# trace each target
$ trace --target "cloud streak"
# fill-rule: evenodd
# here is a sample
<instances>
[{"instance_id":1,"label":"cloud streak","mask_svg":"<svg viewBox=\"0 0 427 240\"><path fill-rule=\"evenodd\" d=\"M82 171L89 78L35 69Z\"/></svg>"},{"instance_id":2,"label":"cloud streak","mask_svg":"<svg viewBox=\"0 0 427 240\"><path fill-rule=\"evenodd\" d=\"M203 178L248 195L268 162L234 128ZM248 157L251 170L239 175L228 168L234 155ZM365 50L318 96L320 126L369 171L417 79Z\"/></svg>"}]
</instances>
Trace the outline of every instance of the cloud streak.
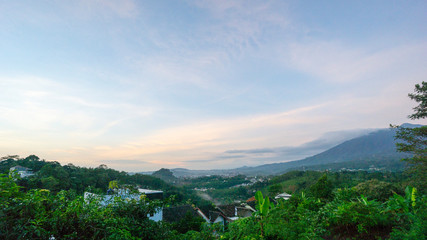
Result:
<instances>
[{"instance_id":1,"label":"cloud streak","mask_svg":"<svg viewBox=\"0 0 427 240\"><path fill-rule=\"evenodd\" d=\"M341 83L365 80L374 78L385 71L395 68L403 67L403 71L407 72L411 70L420 71L415 60L415 66L408 66L406 62L418 59L423 59L427 51L427 44L405 45L388 49L373 52L368 49L358 48L360 49L345 46L341 43L333 42L314 42L307 44L294 43L289 46L289 55L288 64L304 72L317 76L326 81L331 81L337 83Z\"/></svg>"}]
</instances>

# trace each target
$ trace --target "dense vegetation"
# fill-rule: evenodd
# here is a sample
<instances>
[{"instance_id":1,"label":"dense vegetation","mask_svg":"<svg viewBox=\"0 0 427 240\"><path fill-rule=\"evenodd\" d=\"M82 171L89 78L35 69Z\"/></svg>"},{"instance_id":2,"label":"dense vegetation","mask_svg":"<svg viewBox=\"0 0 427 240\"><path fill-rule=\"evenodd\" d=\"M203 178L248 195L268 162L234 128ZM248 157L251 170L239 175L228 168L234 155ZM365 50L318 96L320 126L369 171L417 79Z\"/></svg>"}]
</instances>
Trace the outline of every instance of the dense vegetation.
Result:
<instances>
[{"instance_id":1,"label":"dense vegetation","mask_svg":"<svg viewBox=\"0 0 427 240\"><path fill-rule=\"evenodd\" d=\"M194 191L169 184L158 178L152 176L140 174L135 174L131 175L125 172L108 168L106 165L101 165L95 168L88 168L75 166L71 164L63 166L57 162L53 162L42 160L33 154L25 158L20 158L17 156L12 156L2 157L0 164L0 173L8 174L11 167L18 165L32 169L36 175L26 178L18 178L17 183L22 187L22 191L28 191L32 189L46 189L53 193L56 193L62 190L70 190L75 192L80 195L87 191L95 193L106 193L110 181L116 181L121 185L135 186L135 187L159 190L163 191L166 198L173 195L176 202L184 202L189 200L202 206L211 204L203 200L194 193Z\"/></svg>"},{"instance_id":2,"label":"dense vegetation","mask_svg":"<svg viewBox=\"0 0 427 240\"><path fill-rule=\"evenodd\" d=\"M118 198L114 204L103 207L96 201L85 201L82 196L72 191L60 191L56 193L43 189L23 190L11 176L3 175L0 179L0 239L47 239L53 236L57 239L261 239L344 239L348 238L363 239L425 239L427 227L426 197L418 190L405 185L405 179L400 173L369 173L365 172L349 173L328 173L295 171L273 178L264 189L269 195L274 193L268 191L278 184L286 185L296 178L298 182L310 181L318 177L312 184L305 184L296 190L290 200L267 204L252 217L240 219L231 223L225 228L214 225L200 225L201 221L190 218L174 225L162 222L153 222L146 216L162 205L169 204L168 199L164 202L152 202L146 199L125 201ZM361 179L369 179L358 183ZM341 188L344 185L350 186Z\"/></svg>"},{"instance_id":3,"label":"dense vegetation","mask_svg":"<svg viewBox=\"0 0 427 240\"><path fill-rule=\"evenodd\" d=\"M398 129L396 139L400 142L396 143L398 151L411 154L413 156L403 159L410 164L410 171L413 178L413 184L422 189L427 189L427 126L422 126L410 128L403 126L395 127ZM427 82L422 81L422 84L416 84L414 93L407 94L410 98L419 104L413 108L414 113L408 116L411 119L423 119L427 118Z\"/></svg>"},{"instance_id":4,"label":"dense vegetation","mask_svg":"<svg viewBox=\"0 0 427 240\"><path fill-rule=\"evenodd\" d=\"M255 218L242 219L230 224L228 232L224 233L227 239L243 239L260 238L260 226L258 222L263 221L265 232L264 239L377 239L381 238L400 239L424 239L426 235L426 198L417 196L415 188L408 188L406 195L402 196L396 194L385 201L378 201L356 193L353 189L338 189L332 192L317 188L325 183L321 183L313 188L310 195L300 194L296 195L287 201L282 201L270 209L263 220Z\"/></svg>"},{"instance_id":5,"label":"dense vegetation","mask_svg":"<svg viewBox=\"0 0 427 240\"><path fill-rule=\"evenodd\" d=\"M55 194L46 189L34 189L27 192L20 191L20 188L11 177L2 175L0 179L0 239L53 239L89 239L164 239L168 234L168 228L163 228L161 223L148 220L147 215L163 204L159 202L151 202L147 200L133 201L125 201L117 198L113 204L104 207L95 199L91 201L85 201L83 197L72 191L61 191Z\"/></svg>"}]
</instances>

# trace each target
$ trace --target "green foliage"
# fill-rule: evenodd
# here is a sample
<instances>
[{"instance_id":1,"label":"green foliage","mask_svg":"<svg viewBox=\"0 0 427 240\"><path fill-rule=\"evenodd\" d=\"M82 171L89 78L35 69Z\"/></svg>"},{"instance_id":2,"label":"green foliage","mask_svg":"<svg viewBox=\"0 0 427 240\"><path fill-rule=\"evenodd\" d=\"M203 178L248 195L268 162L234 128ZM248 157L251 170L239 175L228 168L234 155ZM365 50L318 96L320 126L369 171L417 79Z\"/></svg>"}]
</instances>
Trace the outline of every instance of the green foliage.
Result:
<instances>
[{"instance_id":1,"label":"green foliage","mask_svg":"<svg viewBox=\"0 0 427 240\"><path fill-rule=\"evenodd\" d=\"M272 205L270 202L269 198L267 197L264 198L261 191L257 191L255 195L256 203L256 207L257 211L254 216L258 216L260 218L259 223L260 223L261 237L265 236L264 235L264 221L268 214Z\"/></svg>"},{"instance_id":2,"label":"green foliage","mask_svg":"<svg viewBox=\"0 0 427 240\"><path fill-rule=\"evenodd\" d=\"M326 174L324 174L316 183L309 188L309 191L312 196L323 200L327 200L331 199L333 195L332 194L333 187L332 183L328 178Z\"/></svg>"},{"instance_id":3,"label":"green foliage","mask_svg":"<svg viewBox=\"0 0 427 240\"><path fill-rule=\"evenodd\" d=\"M283 192L283 186L280 184L273 184L268 187L268 191L270 195L270 196L274 196L278 194Z\"/></svg>"},{"instance_id":4,"label":"green foliage","mask_svg":"<svg viewBox=\"0 0 427 240\"><path fill-rule=\"evenodd\" d=\"M270 209L261 221L259 211L254 217L236 220L228 226L228 231L221 236L225 239L389 239L425 239L426 233L426 212L424 197L420 197L417 191L408 187L404 196L395 193L391 198L389 193L382 195L374 191L397 189L399 185L394 185L384 180L400 182L403 178L390 173L371 173L355 172L345 173L328 173L320 177L319 181L306 188L314 191L309 194L294 193L288 201L280 200L276 206ZM353 186L360 182L364 183L354 188L338 188L327 192L328 198L317 198L325 193L321 191L317 192L312 189L327 185L332 189L336 186L346 185ZM360 194L360 190L371 194L368 198ZM261 201L266 199L259 193L255 197ZM304 178L304 173L297 174L292 174ZM280 180L291 181L285 177ZM263 209L259 204L256 209ZM365 180L370 178L376 179L369 181ZM276 180L276 184L281 182Z\"/></svg>"},{"instance_id":5,"label":"green foliage","mask_svg":"<svg viewBox=\"0 0 427 240\"><path fill-rule=\"evenodd\" d=\"M92 169L82 168L37 160L33 157L27 159L9 158L0 163L0 167L26 162L38 167L39 171L33 177L16 180L7 174L0 175L0 239L48 239L52 237L58 239L246 239L425 239L427 228L427 200L421 189L408 187L403 190L407 183L404 175L400 173L366 172L290 172L255 187L264 188L256 190L287 190L291 185L295 188L291 198L286 201L280 199L275 206L259 191L255 194L257 212L251 217L239 219L225 226L201 224L202 220L189 215L183 220L173 224L152 221L146 216L168 202L149 201L148 199L130 200L115 198L111 204L104 206L97 199L85 200L80 194L89 186L102 192L108 187L113 188L117 185L131 184L143 186L158 186L152 188L165 189L169 195L174 193L183 200L192 194L191 189L174 187L156 178L137 174L131 176L102 166ZM233 186L238 182L247 181L241 175L229 179L215 176L204 179L204 184L215 184L219 186ZM235 192L242 196L252 191L252 188L241 187L220 189L231 195ZM68 174L68 180L61 178L61 174ZM50 189L39 189L43 187Z\"/></svg>"},{"instance_id":6,"label":"green foliage","mask_svg":"<svg viewBox=\"0 0 427 240\"><path fill-rule=\"evenodd\" d=\"M261 233L261 228L257 218L250 217L252 218L247 218L239 219L234 222L233 222L228 226L228 230L223 236L224 239L240 240L241 239L248 240L257 239L261 239L262 237L260 233Z\"/></svg>"},{"instance_id":7,"label":"green foliage","mask_svg":"<svg viewBox=\"0 0 427 240\"><path fill-rule=\"evenodd\" d=\"M114 189L118 189L118 181L116 180L112 180L114 181L110 181L109 184L108 188L112 190Z\"/></svg>"},{"instance_id":8,"label":"green foliage","mask_svg":"<svg viewBox=\"0 0 427 240\"><path fill-rule=\"evenodd\" d=\"M397 130L395 138L400 141L396 143L398 151L412 154L412 157L404 159L406 161L410 164L410 171L413 177L413 184L419 187L420 190L424 192L427 187L427 126L424 126L412 128L407 128L402 126L398 127L394 126ZM407 116L411 119L423 119L427 117L427 82L423 81L421 85L419 84L415 84L415 92L407 95L412 99L420 104L414 108L414 114Z\"/></svg>"},{"instance_id":9,"label":"green foliage","mask_svg":"<svg viewBox=\"0 0 427 240\"><path fill-rule=\"evenodd\" d=\"M211 189L205 192L207 193L207 194L217 201L224 203L231 203L235 201L236 200L245 200L251 197L252 197L252 195L248 189L249 188L241 187L236 187L238 188L217 189Z\"/></svg>"},{"instance_id":10,"label":"green foliage","mask_svg":"<svg viewBox=\"0 0 427 240\"><path fill-rule=\"evenodd\" d=\"M191 188L204 188L225 189L241 184L245 183L249 183L249 182L244 175L239 175L231 177L227 177L219 176L213 175L215 176L207 176L196 178L191 179L186 185L186 187Z\"/></svg>"},{"instance_id":11,"label":"green foliage","mask_svg":"<svg viewBox=\"0 0 427 240\"><path fill-rule=\"evenodd\" d=\"M267 197L264 198L261 191L257 191L255 195L256 202L256 206L257 212L259 215L259 216L263 217L267 216L271 206L269 198Z\"/></svg>"},{"instance_id":12,"label":"green foliage","mask_svg":"<svg viewBox=\"0 0 427 240\"><path fill-rule=\"evenodd\" d=\"M270 189L272 186L277 185L281 186L285 192L292 193L300 193L303 191L307 192L310 187L318 182L321 177L326 174L327 180L331 182L333 188L350 188L367 181L375 179L379 181L389 183L393 185L392 190L397 191L401 184L406 181L407 177L400 172L378 172L356 171L329 172L309 171L293 171L275 177L271 179L265 189ZM403 193L403 189L402 191L397 193Z\"/></svg>"},{"instance_id":13,"label":"green foliage","mask_svg":"<svg viewBox=\"0 0 427 240\"><path fill-rule=\"evenodd\" d=\"M412 157L403 159L409 164L410 168L409 170L413 180L413 183L423 190L427 188L427 126L420 127L414 128L409 128L399 127L395 137L401 142L396 143L398 151L404 152L412 154Z\"/></svg>"},{"instance_id":14,"label":"green foliage","mask_svg":"<svg viewBox=\"0 0 427 240\"><path fill-rule=\"evenodd\" d=\"M182 235L178 235L174 236L176 238L174 239L187 240L207 240L224 239L225 237L224 235L223 237L224 231L224 227L220 224L204 224L201 231L189 231L186 233Z\"/></svg>"},{"instance_id":15,"label":"green foliage","mask_svg":"<svg viewBox=\"0 0 427 240\"><path fill-rule=\"evenodd\" d=\"M142 200L138 201L134 200L129 201L119 198L115 198L113 203L103 207L98 200L85 201L82 196L78 196L73 192L61 191L56 194L44 189L32 190L25 193L20 191L18 187L11 178L1 176L0 187L1 194L0 227L0 239L48 239L52 237L56 239L165 239L170 237L172 233L167 227L163 227L162 223L157 223L149 220L147 214L153 213L157 208L161 207L161 203Z\"/></svg>"},{"instance_id":16,"label":"green foliage","mask_svg":"<svg viewBox=\"0 0 427 240\"><path fill-rule=\"evenodd\" d=\"M0 172L8 173L10 168L14 166L19 165L33 169L35 175L30 177L19 179L17 183L22 186L24 191L28 191L32 189L48 189L53 193L57 193L62 190L72 190L80 194L82 194L89 189L95 193L105 193L109 187L111 189L110 183L117 183L117 185L136 186L134 187L162 190L166 199L174 194L176 202L185 202L190 199L194 203L198 205L207 205L210 203L200 198L192 189L178 187L167 183L160 179L149 175L136 174L130 175L125 172L121 172L110 168L103 164L95 168L90 168L78 167L71 164L63 166L57 162L49 162L44 160L40 160L37 156L31 155L25 158L20 158L17 156L12 156L2 157L0 164Z\"/></svg>"},{"instance_id":17,"label":"green foliage","mask_svg":"<svg viewBox=\"0 0 427 240\"><path fill-rule=\"evenodd\" d=\"M376 179L372 179L358 184L358 185L354 187L354 190L358 193L362 195L364 195L370 199L374 199L384 201L386 200L393 195L394 192L398 191L398 188L392 184L382 181L380 181Z\"/></svg>"},{"instance_id":18,"label":"green foliage","mask_svg":"<svg viewBox=\"0 0 427 240\"><path fill-rule=\"evenodd\" d=\"M386 202L387 206L387 211L392 215L395 220L397 226L393 230L390 237L392 239L425 239L427 235L427 200L425 196L419 196L417 192L416 188L407 187L405 190L405 195L403 196L396 194L392 197Z\"/></svg>"},{"instance_id":19,"label":"green foliage","mask_svg":"<svg viewBox=\"0 0 427 240\"><path fill-rule=\"evenodd\" d=\"M331 229L334 235L349 236L355 235L361 238L366 238L366 234L371 234L379 229L383 229L389 225L387 214L383 214L383 208L381 204L375 200L369 200L362 195L355 201L347 201L343 202L335 201L328 204L325 207L326 212L331 213L325 222Z\"/></svg>"},{"instance_id":20,"label":"green foliage","mask_svg":"<svg viewBox=\"0 0 427 240\"><path fill-rule=\"evenodd\" d=\"M203 229L202 228L203 223L205 223L205 220L199 216L192 216L194 215L190 213L192 212L187 212L184 218L180 220L177 222L170 224L172 225L172 229L177 231L180 233L186 233L189 231L195 231L199 232Z\"/></svg>"},{"instance_id":21,"label":"green foliage","mask_svg":"<svg viewBox=\"0 0 427 240\"><path fill-rule=\"evenodd\" d=\"M416 83L414 93L411 93L407 95L413 100L415 101L420 104L412 109L416 112L414 114L410 115L409 116L410 119L422 119L427 117L427 82L423 81L421 85Z\"/></svg>"},{"instance_id":22,"label":"green foliage","mask_svg":"<svg viewBox=\"0 0 427 240\"><path fill-rule=\"evenodd\" d=\"M177 180L177 179L169 169L162 168L151 175L159 178L165 181L169 182L173 182Z\"/></svg>"}]
</instances>

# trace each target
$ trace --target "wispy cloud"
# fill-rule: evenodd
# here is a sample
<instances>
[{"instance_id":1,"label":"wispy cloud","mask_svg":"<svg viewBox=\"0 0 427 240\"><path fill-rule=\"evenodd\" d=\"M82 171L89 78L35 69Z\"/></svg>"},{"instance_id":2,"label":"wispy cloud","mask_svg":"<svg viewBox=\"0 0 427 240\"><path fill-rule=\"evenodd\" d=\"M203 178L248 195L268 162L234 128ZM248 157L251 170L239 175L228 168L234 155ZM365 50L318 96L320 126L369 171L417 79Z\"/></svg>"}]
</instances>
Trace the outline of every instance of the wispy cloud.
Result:
<instances>
[{"instance_id":1,"label":"wispy cloud","mask_svg":"<svg viewBox=\"0 0 427 240\"><path fill-rule=\"evenodd\" d=\"M346 46L342 43L338 42L325 42L321 41L306 44L296 43L289 45L289 59L285 60L286 64L296 68L306 73L319 77L323 80L339 83L370 80L383 74L391 69L398 72L402 72L419 71L418 60L422 60L427 52L427 44L419 44L405 45L388 49L376 50ZM408 66L406 63L410 61L416 65ZM387 79L382 80L387 82Z\"/></svg>"},{"instance_id":2,"label":"wispy cloud","mask_svg":"<svg viewBox=\"0 0 427 240\"><path fill-rule=\"evenodd\" d=\"M209 1L196 1L195 3L198 7L206 9L211 13L216 20L216 24L212 24L210 29L208 27L209 32L213 32L216 34L210 34L210 39L205 39L214 44L222 43L223 46L232 47L241 51L248 48L261 45L262 39L268 35L268 31L271 27L276 28L284 28L288 26L289 22L287 15L287 7L286 3L279 1L247 2L249 1L217 1L213 2Z\"/></svg>"},{"instance_id":3,"label":"wispy cloud","mask_svg":"<svg viewBox=\"0 0 427 240\"><path fill-rule=\"evenodd\" d=\"M269 45L268 35L276 35L275 30L280 29L279 32L286 28L289 21L286 16L287 6L283 2L277 1L252 2L240 1L217 1L213 2L207 1L187 1L188 4L199 9L204 13L201 21L195 22L186 22L186 30L172 28L171 32L166 32L161 28L151 28L147 31L134 33L143 45L149 42L161 50L154 54L150 51L131 53L135 62L131 63L145 75L147 74L159 84L188 83L206 89L221 91L224 86L221 79L232 73L233 62L243 59L249 55L253 55L256 50ZM158 21L171 21L166 18L162 18Z\"/></svg>"},{"instance_id":4,"label":"wispy cloud","mask_svg":"<svg viewBox=\"0 0 427 240\"><path fill-rule=\"evenodd\" d=\"M57 3L59 6L65 9L72 14L77 18L85 17L90 18L97 17L110 18L114 17L127 18L133 18L137 16L138 10L136 2L132 0L79 0L74 2L72 5L59 1Z\"/></svg>"}]
</instances>

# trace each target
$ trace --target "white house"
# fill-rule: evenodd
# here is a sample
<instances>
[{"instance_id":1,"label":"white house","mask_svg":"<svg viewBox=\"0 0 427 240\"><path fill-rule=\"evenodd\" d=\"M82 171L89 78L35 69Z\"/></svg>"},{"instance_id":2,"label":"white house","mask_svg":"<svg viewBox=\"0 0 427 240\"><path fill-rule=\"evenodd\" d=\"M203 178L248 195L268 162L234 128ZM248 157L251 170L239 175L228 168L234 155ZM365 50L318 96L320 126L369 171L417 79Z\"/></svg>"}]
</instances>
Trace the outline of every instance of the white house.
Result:
<instances>
[{"instance_id":1,"label":"white house","mask_svg":"<svg viewBox=\"0 0 427 240\"><path fill-rule=\"evenodd\" d=\"M285 192L280 194L279 194L275 196L275 199L281 199L288 200L291 196L291 195Z\"/></svg>"},{"instance_id":2,"label":"white house","mask_svg":"<svg viewBox=\"0 0 427 240\"><path fill-rule=\"evenodd\" d=\"M32 169L25 167L17 165L17 166L12 167L10 168L10 172L16 171L19 175L22 179L23 178L34 175L34 172L33 174Z\"/></svg>"}]
</instances>

